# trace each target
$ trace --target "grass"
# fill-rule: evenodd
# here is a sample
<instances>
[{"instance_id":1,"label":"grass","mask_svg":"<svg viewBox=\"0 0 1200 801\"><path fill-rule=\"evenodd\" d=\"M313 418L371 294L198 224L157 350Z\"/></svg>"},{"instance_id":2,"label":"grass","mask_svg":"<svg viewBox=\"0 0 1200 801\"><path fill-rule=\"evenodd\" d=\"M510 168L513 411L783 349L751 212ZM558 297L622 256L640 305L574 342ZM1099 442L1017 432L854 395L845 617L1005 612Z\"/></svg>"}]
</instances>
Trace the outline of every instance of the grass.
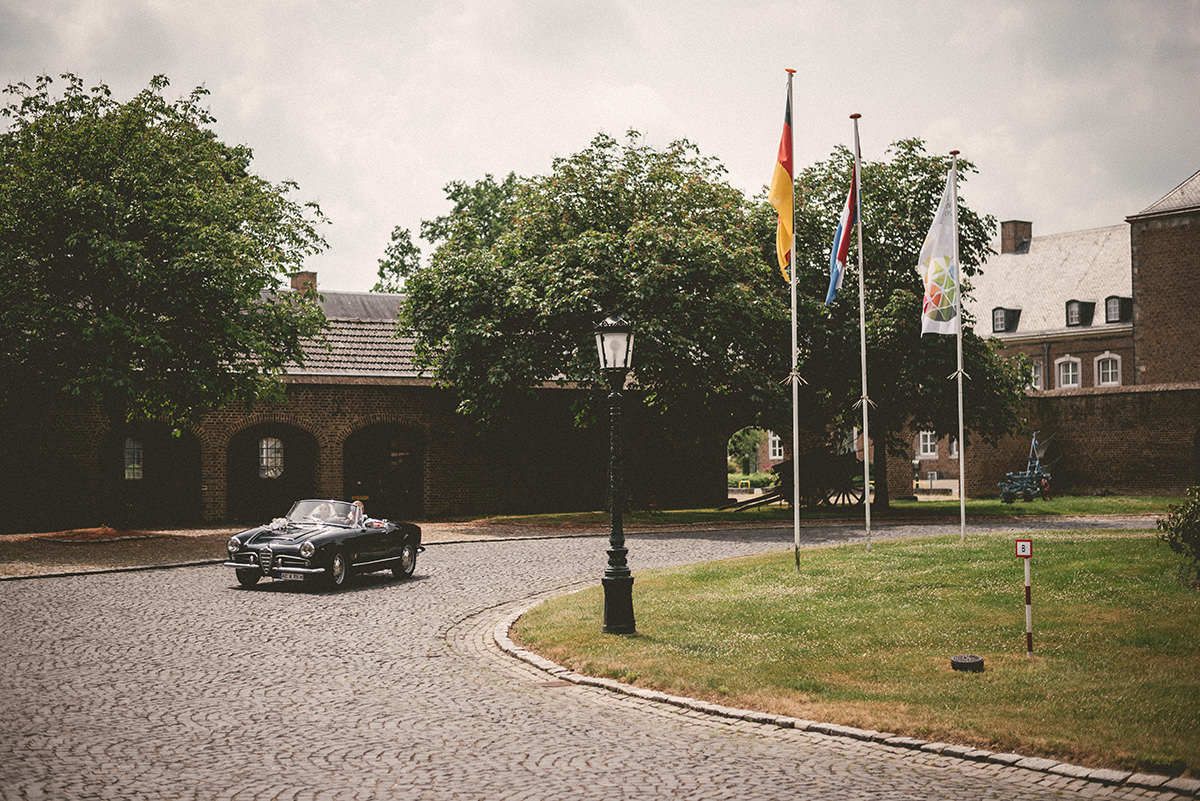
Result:
<instances>
[{"instance_id":1,"label":"grass","mask_svg":"<svg viewBox=\"0 0 1200 801\"><path fill-rule=\"evenodd\" d=\"M552 600L521 617L513 631L514 639L574 670L731 705L1002 751L1045 756L1079 764L1174 774L1200 772L1200 591L1181 582L1183 560L1146 532L1064 532L1035 533L1033 571L1034 658L1025 656L1023 571L1010 535L975 535L962 545L956 537L878 543L869 554L862 545L805 550L799 574L790 552L636 575L637 636L600 635L602 595L598 588ZM961 653L983 655L987 669L981 675L950 670L949 657Z\"/></svg>"},{"instance_id":2,"label":"grass","mask_svg":"<svg viewBox=\"0 0 1200 801\"><path fill-rule=\"evenodd\" d=\"M1060 496L1048 501L1041 500L1004 504L998 499L967 499L967 517L1015 517L1033 515L1065 516L1086 515L1166 515L1168 503L1178 503L1183 499L1145 496ZM710 509L666 510L659 512L632 511L625 514L626 525L698 524L730 521L748 525L775 522L792 522L793 514L790 506L778 504L740 511ZM901 522L913 519L959 519L960 507L958 500L933 501L893 501L880 522ZM584 512L497 517L492 522L511 524L530 523L553 526L607 525L607 511ZM860 506L802 508L801 520L859 520L864 515Z\"/></svg>"}]
</instances>

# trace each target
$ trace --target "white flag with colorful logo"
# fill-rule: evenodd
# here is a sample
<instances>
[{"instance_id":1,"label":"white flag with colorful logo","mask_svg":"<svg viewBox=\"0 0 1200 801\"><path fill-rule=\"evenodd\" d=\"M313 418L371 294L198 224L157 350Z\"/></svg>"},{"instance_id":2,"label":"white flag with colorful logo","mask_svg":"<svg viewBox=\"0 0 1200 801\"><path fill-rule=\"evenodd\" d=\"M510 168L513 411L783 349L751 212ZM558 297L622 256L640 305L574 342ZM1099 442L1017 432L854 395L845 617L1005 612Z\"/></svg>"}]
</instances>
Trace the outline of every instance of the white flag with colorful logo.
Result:
<instances>
[{"instance_id":1,"label":"white flag with colorful logo","mask_svg":"<svg viewBox=\"0 0 1200 801\"><path fill-rule=\"evenodd\" d=\"M953 168L948 176L944 193L920 253L918 266L924 285L924 297L922 311L922 334L957 334L960 319L959 302L959 274L954 227L955 221L952 184L954 178Z\"/></svg>"}]
</instances>

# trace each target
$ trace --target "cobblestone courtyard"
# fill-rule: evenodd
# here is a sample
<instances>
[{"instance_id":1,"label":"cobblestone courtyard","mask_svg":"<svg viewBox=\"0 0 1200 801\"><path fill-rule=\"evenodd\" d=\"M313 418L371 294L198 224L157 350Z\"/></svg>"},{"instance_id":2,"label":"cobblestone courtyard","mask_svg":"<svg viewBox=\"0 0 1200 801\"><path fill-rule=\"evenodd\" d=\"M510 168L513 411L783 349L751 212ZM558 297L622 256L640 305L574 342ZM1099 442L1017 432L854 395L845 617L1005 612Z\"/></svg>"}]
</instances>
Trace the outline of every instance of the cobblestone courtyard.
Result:
<instances>
[{"instance_id":1,"label":"cobblestone courtyard","mask_svg":"<svg viewBox=\"0 0 1200 801\"><path fill-rule=\"evenodd\" d=\"M421 556L414 580L397 582L385 574L362 577L347 592L320 593L277 582L242 591L229 570L219 566L0 582L6 630L0 639L0 798L372 799L389 798L504 799L699 799L1172 798L1170 794L1080 781L1056 775L705 715L588 687L567 685L499 651L490 637L497 621L535 595L598 581L605 559L602 537L434 544ZM789 548L790 529L630 535L633 570ZM845 529L810 533L813 542L853 536Z\"/></svg>"}]
</instances>

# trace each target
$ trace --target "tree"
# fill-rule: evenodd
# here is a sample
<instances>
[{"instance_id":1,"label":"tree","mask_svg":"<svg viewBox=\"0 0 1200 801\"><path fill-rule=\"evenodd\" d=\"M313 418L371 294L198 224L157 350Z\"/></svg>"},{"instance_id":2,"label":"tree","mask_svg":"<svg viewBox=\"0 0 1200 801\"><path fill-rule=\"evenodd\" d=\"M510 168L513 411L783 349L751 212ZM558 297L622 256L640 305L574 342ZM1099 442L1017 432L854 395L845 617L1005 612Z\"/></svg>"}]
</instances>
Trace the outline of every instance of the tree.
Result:
<instances>
[{"instance_id":1,"label":"tree","mask_svg":"<svg viewBox=\"0 0 1200 801\"><path fill-rule=\"evenodd\" d=\"M315 298L299 293L278 293L283 274L300 269L304 258L326 247L315 226L324 220L315 204L299 205L288 198L294 183L272 184L250 172L251 149L221 143L211 129L215 119L200 105L207 93L202 87L171 103L162 97L168 79L159 75L128 103L117 103L106 85L86 90L80 78L66 74L62 97L51 97L52 78L7 87L10 102L0 111L9 123L0 136L0 262L6 266L7 285L0 297L0 401L14 402L35 385L98 401L113 420L160 419L180 425L221 404L282 393L278 378L287 363L303 360L302 339L318 334L325 322Z\"/></svg>"},{"instance_id":2,"label":"tree","mask_svg":"<svg viewBox=\"0 0 1200 801\"><path fill-rule=\"evenodd\" d=\"M920 250L946 183L950 158L928 155L921 139L896 141L889 149L890 160L862 163L862 201L867 327L868 393L874 405L870 409L871 436L875 444L874 473L878 506L888 507L886 453L906 454L912 443L903 435L913 427L957 435L957 384L948 376L956 370L955 337L919 335L923 289L916 267ZM856 425L862 414L854 405L861 395L857 273L853 267L819 328L804 331L804 374L824 400L826 412L843 427ZM799 273L807 303L823 303L827 283L829 243L848 188L853 154L841 147L826 160L803 170L797 178L800 203L797 222ZM964 385L966 428L988 440L1013 429L1026 381L1022 364L1000 357L993 346L975 333L969 316L963 326L964 369L969 378ZM995 218L979 216L959 198L959 253L967 285L988 256ZM959 160L960 184L976 171L970 161Z\"/></svg>"},{"instance_id":3,"label":"tree","mask_svg":"<svg viewBox=\"0 0 1200 801\"><path fill-rule=\"evenodd\" d=\"M447 199L454 204L450 213L421 223L421 238L432 244L451 243L464 248L488 248L509 227L512 220L512 204L519 180L515 173L511 172L498 184L490 173L473 184L460 181L452 181L444 187Z\"/></svg>"},{"instance_id":4,"label":"tree","mask_svg":"<svg viewBox=\"0 0 1200 801\"><path fill-rule=\"evenodd\" d=\"M420 249L412 240L411 232L407 229L397 225L392 231L390 243L385 251L385 257L378 262L378 279L371 291L387 293L398 293L402 291L405 278L420 268Z\"/></svg>"},{"instance_id":5,"label":"tree","mask_svg":"<svg viewBox=\"0 0 1200 801\"><path fill-rule=\"evenodd\" d=\"M761 429L753 427L748 427L735 432L729 439L727 445L727 456L733 473L733 467L747 474L758 471L758 447L767 437L767 432Z\"/></svg>"},{"instance_id":6,"label":"tree","mask_svg":"<svg viewBox=\"0 0 1200 801\"><path fill-rule=\"evenodd\" d=\"M549 175L511 180L510 195L483 215L451 214L452 225L422 226L427 236L444 237L428 265L408 278L401 325L416 334L416 356L461 397L460 409L483 419L491 418L509 400L546 381L600 383L592 339L592 327L608 312L622 313L635 324L635 382L651 407L700 418L741 409L764 409L782 398L777 382L787 373L786 288L764 264L757 209L724 180L724 168L683 140L658 151L646 145L635 131L622 143L600 134L581 152L554 161ZM465 185L454 185L463 199L477 197Z\"/></svg>"}]
</instances>

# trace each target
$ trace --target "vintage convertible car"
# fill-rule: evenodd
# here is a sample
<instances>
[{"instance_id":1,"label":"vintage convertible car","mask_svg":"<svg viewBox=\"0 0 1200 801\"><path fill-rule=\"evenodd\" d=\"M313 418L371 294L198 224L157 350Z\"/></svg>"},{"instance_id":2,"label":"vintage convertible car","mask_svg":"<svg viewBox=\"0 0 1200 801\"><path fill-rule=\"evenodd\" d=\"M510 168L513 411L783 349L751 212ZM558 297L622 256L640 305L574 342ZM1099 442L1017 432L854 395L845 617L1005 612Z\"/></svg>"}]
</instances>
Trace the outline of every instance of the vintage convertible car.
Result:
<instances>
[{"instance_id":1,"label":"vintage convertible car","mask_svg":"<svg viewBox=\"0 0 1200 801\"><path fill-rule=\"evenodd\" d=\"M343 587L354 573L366 573L390 568L397 579L413 575L418 553L423 550L420 528L416 524L367 518L360 506L341 501L313 499L297 501L286 517L275 519L269 524L244 531L230 538L227 545L228 559L224 565L235 569L236 578L243 587L252 587L262 578L316 582L333 589Z\"/></svg>"}]
</instances>

